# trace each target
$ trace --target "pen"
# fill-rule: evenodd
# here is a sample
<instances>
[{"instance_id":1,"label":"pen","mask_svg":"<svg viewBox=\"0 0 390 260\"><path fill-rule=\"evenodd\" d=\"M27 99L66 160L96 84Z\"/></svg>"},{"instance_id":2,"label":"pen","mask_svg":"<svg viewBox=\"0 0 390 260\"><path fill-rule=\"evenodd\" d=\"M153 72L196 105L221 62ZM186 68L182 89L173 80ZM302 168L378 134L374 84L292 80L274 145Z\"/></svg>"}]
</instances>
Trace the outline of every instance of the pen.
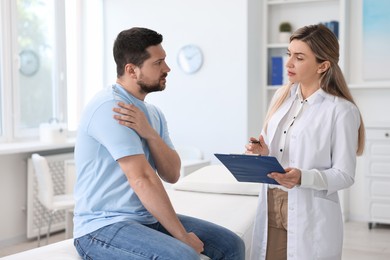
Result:
<instances>
[{"instance_id":1,"label":"pen","mask_svg":"<svg viewBox=\"0 0 390 260\"><path fill-rule=\"evenodd\" d=\"M259 144L261 142L257 140L250 140L250 143L257 144Z\"/></svg>"}]
</instances>

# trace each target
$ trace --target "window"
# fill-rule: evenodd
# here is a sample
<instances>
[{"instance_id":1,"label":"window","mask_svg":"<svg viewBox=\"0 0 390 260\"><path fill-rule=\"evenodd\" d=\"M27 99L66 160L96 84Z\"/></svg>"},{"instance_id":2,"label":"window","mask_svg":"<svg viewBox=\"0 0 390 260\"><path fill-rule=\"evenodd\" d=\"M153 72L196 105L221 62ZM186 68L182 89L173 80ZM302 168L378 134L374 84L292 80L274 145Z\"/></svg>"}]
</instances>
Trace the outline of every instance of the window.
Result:
<instances>
[{"instance_id":1,"label":"window","mask_svg":"<svg viewBox=\"0 0 390 260\"><path fill-rule=\"evenodd\" d=\"M101 45L102 27L97 27L95 21L101 20L101 1L91 0L0 0L0 7L0 117L0 140L10 142L27 139L37 139L39 126L42 123L56 120L67 123L70 131L76 131L80 112L91 94L100 88L102 81L97 75L102 75L101 54ZM84 90L83 85L94 86L94 90L88 89L88 96ZM85 40L98 44L86 46ZM87 33L92 27L94 32L93 36ZM93 63L89 68L90 63L85 62L86 60Z\"/></svg>"},{"instance_id":2,"label":"window","mask_svg":"<svg viewBox=\"0 0 390 260\"><path fill-rule=\"evenodd\" d=\"M60 10L59 6L61 1L16 0L15 24L12 27L15 36L13 47L15 48L13 52L18 54L18 61L14 89L14 118L14 133L16 137L21 137L25 136L38 127L40 123L55 119L62 121L66 121L66 115L63 110L63 103L59 98L64 94L59 92L65 86L63 49L64 50L61 39L65 39L63 34L64 30L64 24L61 20L63 16L54 10Z\"/></svg>"}]
</instances>

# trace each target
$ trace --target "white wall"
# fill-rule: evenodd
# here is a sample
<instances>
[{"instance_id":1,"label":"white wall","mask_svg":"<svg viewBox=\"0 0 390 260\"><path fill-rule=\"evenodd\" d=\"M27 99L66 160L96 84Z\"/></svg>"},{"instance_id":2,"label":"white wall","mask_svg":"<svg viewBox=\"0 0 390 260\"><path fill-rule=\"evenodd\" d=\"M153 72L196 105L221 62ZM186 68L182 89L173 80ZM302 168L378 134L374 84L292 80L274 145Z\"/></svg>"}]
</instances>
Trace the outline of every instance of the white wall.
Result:
<instances>
[{"instance_id":1,"label":"white wall","mask_svg":"<svg viewBox=\"0 0 390 260\"><path fill-rule=\"evenodd\" d=\"M2 209L0 225L0 248L4 244L15 242L26 238L26 232L27 220L26 216L27 196L27 179L26 175L27 169L27 155L23 154L18 154L16 155L0 155L0 166L1 164L0 173L0 208Z\"/></svg>"},{"instance_id":2,"label":"white wall","mask_svg":"<svg viewBox=\"0 0 390 260\"><path fill-rule=\"evenodd\" d=\"M162 2L158 0L140 1L116 0L106 0L104 7L105 48L106 72L106 84L111 84L116 80L115 67L112 56L112 47L114 39L119 32L134 26L147 27L161 33L164 37L163 46L167 53L167 62L171 69L167 79L167 87L164 92L150 94L145 100L159 106L165 114L173 141L176 146L190 145L199 147L205 154L206 158L215 159L212 153L221 152L243 152L245 143L249 139L248 98L249 89L248 82L248 68L252 66L248 62L248 41L257 39L259 34L248 36L248 5L246 1L238 0L215 0L211 2L207 0L192 1L168 0ZM178 50L184 45L189 43L199 45L204 55L204 63L199 73L188 75L181 71L176 62ZM261 120L260 101L252 106L258 117L250 119L258 122L251 131L257 134L260 130ZM259 85L257 81L251 85ZM256 51L249 55L256 55Z\"/></svg>"}]
</instances>

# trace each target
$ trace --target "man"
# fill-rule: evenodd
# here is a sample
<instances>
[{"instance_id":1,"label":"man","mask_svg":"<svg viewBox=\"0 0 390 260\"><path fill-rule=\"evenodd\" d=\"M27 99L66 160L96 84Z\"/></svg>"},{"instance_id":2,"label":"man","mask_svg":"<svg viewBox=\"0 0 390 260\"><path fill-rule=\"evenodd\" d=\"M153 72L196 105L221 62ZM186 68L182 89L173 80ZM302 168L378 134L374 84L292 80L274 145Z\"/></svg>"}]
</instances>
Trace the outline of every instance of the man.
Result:
<instances>
[{"instance_id":1,"label":"man","mask_svg":"<svg viewBox=\"0 0 390 260\"><path fill-rule=\"evenodd\" d=\"M179 179L181 162L170 139L165 118L158 108L143 101L148 93L165 90L166 76L170 70L165 61L166 54L161 44L163 36L147 28L132 28L119 33L115 41L113 51L115 61L117 65L117 82L113 86L98 93L85 109L78 132L75 150L75 156L77 171L77 179L75 190L74 243L79 254L85 259L178 259L183 260L199 259L200 252L214 259L244 259L244 243L238 236L223 227L191 217L176 215L168 196L159 177L172 184ZM118 114L112 116L113 107Z\"/></svg>"}]
</instances>

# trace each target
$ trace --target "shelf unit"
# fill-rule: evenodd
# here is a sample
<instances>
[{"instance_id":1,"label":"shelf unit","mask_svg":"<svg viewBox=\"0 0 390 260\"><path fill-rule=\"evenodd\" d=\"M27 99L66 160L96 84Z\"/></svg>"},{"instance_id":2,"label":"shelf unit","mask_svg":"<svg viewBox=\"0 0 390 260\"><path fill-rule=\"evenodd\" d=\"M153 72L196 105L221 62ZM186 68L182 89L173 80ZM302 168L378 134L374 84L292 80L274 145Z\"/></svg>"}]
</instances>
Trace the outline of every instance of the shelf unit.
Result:
<instances>
[{"instance_id":1,"label":"shelf unit","mask_svg":"<svg viewBox=\"0 0 390 260\"><path fill-rule=\"evenodd\" d=\"M365 167L366 199L368 200L369 218L368 226L370 230L375 223L390 224L390 144L390 125L387 127L367 127L366 130L367 139L366 150L364 159L365 163Z\"/></svg>"},{"instance_id":2,"label":"shelf unit","mask_svg":"<svg viewBox=\"0 0 390 260\"><path fill-rule=\"evenodd\" d=\"M287 51L288 43L280 43L278 36L280 23L285 22L289 22L292 26L293 31L305 25L315 24L327 22L335 20L339 22L340 59L339 64L348 80L344 62L346 59L345 54L346 38L346 30L348 21L347 12L348 8L347 4L348 0L263 0L262 15L263 18L261 27L262 33L262 61L261 72L262 78L264 111L267 110L269 103L275 91L279 86L277 85L273 86L270 84L271 74L271 56L283 56Z\"/></svg>"}]
</instances>

